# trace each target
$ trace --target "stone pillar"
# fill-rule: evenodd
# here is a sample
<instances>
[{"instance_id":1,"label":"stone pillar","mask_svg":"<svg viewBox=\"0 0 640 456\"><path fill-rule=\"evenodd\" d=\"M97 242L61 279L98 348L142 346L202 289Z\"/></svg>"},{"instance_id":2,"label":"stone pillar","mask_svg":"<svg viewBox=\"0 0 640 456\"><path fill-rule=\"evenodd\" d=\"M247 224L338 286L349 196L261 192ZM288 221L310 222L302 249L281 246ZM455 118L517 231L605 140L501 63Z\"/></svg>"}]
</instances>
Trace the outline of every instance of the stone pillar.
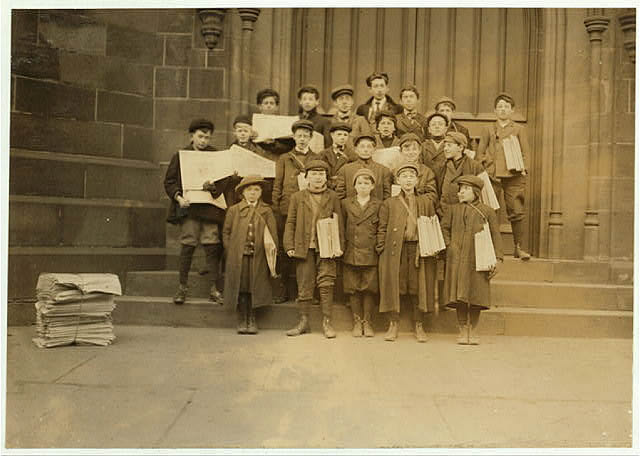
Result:
<instances>
[{"instance_id":1,"label":"stone pillar","mask_svg":"<svg viewBox=\"0 0 640 456\"><path fill-rule=\"evenodd\" d=\"M281 114L287 114L287 110L290 104L291 74L291 54L292 44L293 14L291 8L276 8L273 12L273 38L271 58L272 58L272 67L271 82L272 86L280 95L280 100Z\"/></svg>"},{"instance_id":2,"label":"stone pillar","mask_svg":"<svg viewBox=\"0 0 640 456\"><path fill-rule=\"evenodd\" d=\"M584 222L584 243L583 258L588 259L597 259L599 251L599 222L597 186L598 167L600 112L601 55L603 34L607 29L610 19L604 15L604 9L588 9L584 22L590 41L590 98L589 109L590 113L589 132L588 177L588 196Z\"/></svg>"},{"instance_id":3,"label":"stone pillar","mask_svg":"<svg viewBox=\"0 0 640 456\"><path fill-rule=\"evenodd\" d=\"M256 8L239 8L238 12L242 21L242 62L241 93L242 111L248 113L250 101L250 92L251 51L252 37L254 26L260 13L260 9Z\"/></svg>"},{"instance_id":4,"label":"stone pillar","mask_svg":"<svg viewBox=\"0 0 640 456\"><path fill-rule=\"evenodd\" d=\"M624 47L627 52L632 63L635 63L635 48L636 16L635 9L628 8L622 14L618 16L618 20L622 31L623 31L623 39Z\"/></svg>"}]
</instances>

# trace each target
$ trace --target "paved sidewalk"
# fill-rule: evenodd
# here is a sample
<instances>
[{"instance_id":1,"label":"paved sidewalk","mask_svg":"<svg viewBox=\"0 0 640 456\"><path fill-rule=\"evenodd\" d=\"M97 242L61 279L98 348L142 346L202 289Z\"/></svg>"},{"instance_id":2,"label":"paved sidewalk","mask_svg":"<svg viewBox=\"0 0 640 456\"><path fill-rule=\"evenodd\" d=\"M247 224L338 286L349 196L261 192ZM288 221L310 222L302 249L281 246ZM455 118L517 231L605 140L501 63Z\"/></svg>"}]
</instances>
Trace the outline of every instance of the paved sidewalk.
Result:
<instances>
[{"instance_id":1,"label":"paved sidewalk","mask_svg":"<svg viewBox=\"0 0 640 456\"><path fill-rule=\"evenodd\" d=\"M116 343L109 347L66 347L39 350L31 343L34 327L9 327L8 332L7 417L6 446L10 448L49 447L141 448L252 447L567 447L631 446L632 340L485 336L480 347L456 346L453 335L434 335L427 344L417 344L410 334L402 334L396 343L384 342L380 333L373 339L355 339L345 332L330 342L317 333L289 339L280 331L262 331L258 336L239 336L229 329L118 326Z\"/></svg>"}]
</instances>

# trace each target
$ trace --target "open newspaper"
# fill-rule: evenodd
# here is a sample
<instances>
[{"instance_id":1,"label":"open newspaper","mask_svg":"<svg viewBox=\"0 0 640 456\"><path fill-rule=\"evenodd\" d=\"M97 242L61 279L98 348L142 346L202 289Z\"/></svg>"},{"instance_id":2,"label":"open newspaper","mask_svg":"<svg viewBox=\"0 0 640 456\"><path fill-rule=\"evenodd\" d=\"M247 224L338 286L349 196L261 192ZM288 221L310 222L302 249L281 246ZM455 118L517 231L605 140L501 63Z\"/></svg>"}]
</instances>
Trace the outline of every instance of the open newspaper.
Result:
<instances>
[{"instance_id":1,"label":"open newspaper","mask_svg":"<svg viewBox=\"0 0 640 456\"><path fill-rule=\"evenodd\" d=\"M440 251L445 250L446 247L439 222L438 217L434 215L435 216L419 216L417 222L418 232L419 248L421 257L427 257L436 255Z\"/></svg>"},{"instance_id":2,"label":"open newspaper","mask_svg":"<svg viewBox=\"0 0 640 456\"><path fill-rule=\"evenodd\" d=\"M210 192L202 190L203 183L207 181L217 181L236 173L240 176L255 174L260 175L264 178L275 178L275 163L237 145L232 145L228 150L215 152L180 150L180 161L183 196L192 203L200 203L211 204L224 209L228 208L223 194L215 199L211 196Z\"/></svg>"},{"instance_id":3,"label":"open newspaper","mask_svg":"<svg viewBox=\"0 0 640 456\"><path fill-rule=\"evenodd\" d=\"M316 226L320 258L331 258L340 257L343 253L340 246L339 225L338 215L335 212L331 218L318 219Z\"/></svg>"},{"instance_id":4,"label":"open newspaper","mask_svg":"<svg viewBox=\"0 0 640 456\"><path fill-rule=\"evenodd\" d=\"M476 271L489 271L497 264L497 260L488 223L483 223L483 230L475 234L475 253Z\"/></svg>"},{"instance_id":5,"label":"open newspaper","mask_svg":"<svg viewBox=\"0 0 640 456\"><path fill-rule=\"evenodd\" d=\"M503 150L504 150L506 166L508 170L515 171L519 172L525 169L522 153L519 141L517 136L512 135L502 140Z\"/></svg>"},{"instance_id":6,"label":"open newspaper","mask_svg":"<svg viewBox=\"0 0 640 456\"><path fill-rule=\"evenodd\" d=\"M280 138L291 137L292 133L291 128L294 122L298 120L298 116L290 116L257 114L253 114L253 129L257 131L258 135L254 141L257 142L263 142L267 140L271 140Z\"/></svg>"}]
</instances>

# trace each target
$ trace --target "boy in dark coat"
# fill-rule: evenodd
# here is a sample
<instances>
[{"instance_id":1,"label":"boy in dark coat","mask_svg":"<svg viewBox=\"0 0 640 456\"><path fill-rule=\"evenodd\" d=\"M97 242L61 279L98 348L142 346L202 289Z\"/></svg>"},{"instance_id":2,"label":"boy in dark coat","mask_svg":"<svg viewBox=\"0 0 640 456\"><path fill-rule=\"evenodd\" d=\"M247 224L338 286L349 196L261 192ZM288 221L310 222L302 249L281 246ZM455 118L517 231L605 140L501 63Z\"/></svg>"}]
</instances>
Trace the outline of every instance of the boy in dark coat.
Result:
<instances>
[{"instance_id":1,"label":"boy in dark coat","mask_svg":"<svg viewBox=\"0 0 640 456\"><path fill-rule=\"evenodd\" d=\"M403 110L400 114L397 114L396 119L397 136L401 138L404 135L408 133L415 133L420 139L421 143L424 139L424 129L426 122L426 117L418 112L419 93L417 88L413 85L407 85L400 92L400 99Z\"/></svg>"},{"instance_id":2,"label":"boy in dark coat","mask_svg":"<svg viewBox=\"0 0 640 456\"><path fill-rule=\"evenodd\" d=\"M320 98L319 90L314 85L308 85L300 88L297 94L299 105L299 118L308 120L312 122L315 131L323 135L324 139L324 147L326 148L330 146L332 141L329 130L330 128L330 120L317 112L317 108L319 104ZM315 150L314 153L320 153L322 150Z\"/></svg>"},{"instance_id":3,"label":"boy in dark coat","mask_svg":"<svg viewBox=\"0 0 640 456\"><path fill-rule=\"evenodd\" d=\"M444 153L444 137L446 133L448 125L448 119L444 114L434 113L427 117L426 126L428 134L426 139L423 144L423 150L422 155L423 163L431 168L434 172L443 166L446 160Z\"/></svg>"},{"instance_id":4,"label":"boy in dark coat","mask_svg":"<svg viewBox=\"0 0 640 456\"><path fill-rule=\"evenodd\" d=\"M511 224L514 242L514 257L523 260L529 260L531 255L521 247L524 241L525 229L524 225L525 211L524 201L527 176L527 161L529 153L529 148L526 131L524 127L515 123L511 120L514 110L515 102L511 96L505 93L501 93L496 97L494 105L497 121L483 129L478 147L477 156L486 169L493 185L497 198L504 191L504 199L508 218ZM514 135L519 142L525 169L521 171L507 169L502 140Z\"/></svg>"},{"instance_id":5,"label":"boy in dark coat","mask_svg":"<svg viewBox=\"0 0 640 456\"><path fill-rule=\"evenodd\" d=\"M396 133L396 116L390 111L385 110L377 113L375 117L376 135L375 133L376 143L376 149L382 149L397 146L399 145L399 139Z\"/></svg>"},{"instance_id":6,"label":"boy in dark coat","mask_svg":"<svg viewBox=\"0 0 640 456\"><path fill-rule=\"evenodd\" d=\"M340 199L353 196L356 194L355 188L351 185L355 174L360 168L366 168L372 171L375 176L375 187L372 195L378 199L383 200L391 196L391 186L392 178L391 171L383 165L376 162L371 158L375 148L375 138L370 135L362 135L355 139L355 151L357 158L352 162L345 165L338 171L336 183L336 193Z\"/></svg>"},{"instance_id":7,"label":"boy in dark coat","mask_svg":"<svg viewBox=\"0 0 640 456\"><path fill-rule=\"evenodd\" d=\"M388 95L389 89L389 78L387 73L379 72L374 72L366 78L366 83L371 95L367 102L357 107L356 114L366 118L371 126L371 130L374 130L375 118L376 114L383 110L391 111L393 115L398 114L402 112L402 107L394 102L392 98Z\"/></svg>"},{"instance_id":8,"label":"boy in dark coat","mask_svg":"<svg viewBox=\"0 0 640 456\"><path fill-rule=\"evenodd\" d=\"M272 297L270 275L264 244L265 230L269 230L272 240L277 243L275 218L270 207L262 201L261 196L265 181L259 175L247 175L236 188L236 192L242 195L242 201L229 208L226 216L222 234L226 253L224 300L228 303L236 303L238 322L237 333L242 334L254 334L258 332L254 309L271 303Z\"/></svg>"},{"instance_id":9,"label":"boy in dark coat","mask_svg":"<svg viewBox=\"0 0 640 456\"><path fill-rule=\"evenodd\" d=\"M353 185L356 191L356 195L342 200L342 210L344 215L346 247L343 259L343 286L345 294L349 295L349 301L353 316L354 325L352 333L353 337L373 337L374 333L371 323L372 313L375 303L375 296L378 292L378 255L375 248L378 225L378 214L382 201L370 196L375 184L375 174L367 168L362 168L354 174Z\"/></svg>"},{"instance_id":10,"label":"boy in dark coat","mask_svg":"<svg viewBox=\"0 0 640 456\"><path fill-rule=\"evenodd\" d=\"M166 193L171 201L167 222L180 225L180 239L181 247L179 263L179 286L173 300L175 304L183 304L186 298L188 277L195 248L200 243L205 251L207 265L211 275L212 282L209 299L222 305L222 295L217 289L216 282L218 278L219 264L222 253L222 247L219 230L219 225L224 217L224 211L210 204L191 204L183 195L179 155L177 151L172 157L165 176L164 185ZM217 150L209 144L214 128L213 123L206 119L195 119L190 125L191 143L183 150L212 151ZM227 177L215 183L208 181L203 184L203 190L208 190L214 199L226 190L232 180Z\"/></svg>"},{"instance_id":11,"label":"boy in dark coat","mask_svg":"<svg viewBox=\"0 0 640 456\"><path fill-rule=\"evenodd\" d=\"M418 181L416 185L416 193L419 195L427 195L432 201L437 209L438 199L438 195L436 177L433 170L421 162L421 143L419 137L414 133L406 133L400 140L400 150L405 162L414 164L418 169Z\"/></svg>"},{"instance_id":12,"label":"boy in dark coat","mask_svg":"<svg viewBox=\"0 0 640 456\"><path fill-rule=\"evenodd\" d=\"M480 201L480 192L483 186L483 181L475 175L465 175L457 178L456 183L460 186L459 203L452 206L443 219L442 230L447 250L445 281L445 295L448 306L456 308L459 329L458 344L479 344L476 330L481 310L490 308L490 279L497 273L497 268L487 271L476 271L475 250L475 234L483 230L483 225L488 224L495 252L496 258L501 262L503 258L499 228L495 211Z\"/></svg>"},{"instance_id":13,"label":"boy in dark coat","mask_svg":"<svg viewBox=\"0 0 640 456\"><path fill-rule=\"evenodd\" d=\"M435 112L445 115L449 120L449 124L446 132L457 132L463 134L467 140L467 144L470 149L471 143L471 138L468 129L454 120L453 119L453 114L456 109L456 105L454 100L450 98L446 97L441 97L436 103L434 107Z\"/></svg>"},{"instance_id":14,"label":"boy in dark coat","mask_svg":"<svg viewBox=\"0 0 640 456\"><path fill-rule=\"evenodd\" d=\"M333 121L330 129L333 143L330 147L325 149L319 154L321 159L327 162L329 166L328 188L335 190L337 181L337 172L346 164L355 159L355 154L348 143L349 135L351 131L351 127L346 122Z\"/></svg>"},{"instance_id":15,"label":"boy in dark coat","mask_svg":"<svg viewBox=\"0 0 640 456\"><path fill-rule=\"evenodd\" d=\"M287 332L287 336L297 336L310 331L308 316L315 288L318 287L323 315L323 331L326 338L334 338L336 335L331 323L334 287L336 278L336 260L332 258L321 258L316 227L317 220L331 218L337 213L341 251L344 245L344 228L342 222L340 202L335 193L326 186L328 166L323 160L311 160L306 167L306 175L309 184L307 189L297 192L292 196L284 233L284 248L288 256L296 259L296 277L298 285L298 302L300 313L299 323Z\"/></svg>"},{"instance_id":16,"label":"boy in dark coat","mask_svg":"<svg viewBox=\"0 0 640 456\"><path fill-rule=\"evenodd\" d=\"M379 214L379 222L376 245L376 251L380 254L379 261L380 310L389 314L389 327L384 339L388 341L395 341L397 337L400 307L400 296L405 294L412 305L416 339L420 342L427 342L427 336L423 327L424 313L435 310L435 284L436 262L435 257L419 257L417 218L421 216L434 216L435 212L432 201L425 195L420 196L415 193L415 186L417 182L418 170L414 164L402 164L397 169L395 174L401 186L400 194L383 202Z\"/></svg>"}]
</instances>

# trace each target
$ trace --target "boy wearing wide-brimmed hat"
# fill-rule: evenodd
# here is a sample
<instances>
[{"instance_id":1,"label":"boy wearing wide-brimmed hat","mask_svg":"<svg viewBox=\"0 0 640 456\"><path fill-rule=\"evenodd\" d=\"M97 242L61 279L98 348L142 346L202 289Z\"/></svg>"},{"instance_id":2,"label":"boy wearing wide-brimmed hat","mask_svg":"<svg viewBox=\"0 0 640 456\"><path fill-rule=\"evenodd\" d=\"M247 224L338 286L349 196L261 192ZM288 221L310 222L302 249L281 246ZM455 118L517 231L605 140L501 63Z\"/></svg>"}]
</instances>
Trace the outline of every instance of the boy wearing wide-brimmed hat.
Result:
<instances>
[{"instance_id":1,"label":"boy wearing wide-brimmed hat","mask_svg":"<svg viewBox=\"0 0 640 456\"><path fill-rule=\"evenodd\" d=\"M237 333L242 334L256 334L258 330L255 317L255 308L270 304L272 300L272 288L265 244L265 230L268 230L268 236L277 246L276 223L271 207L262 201L261 196L265 181L260 175L248 175L243 178L236 188L236 192L242 196L242 200L228 209L223 229L223 241L226 252L224 301L235 306L238 318Z\"/></svg>"}]
</instances>

